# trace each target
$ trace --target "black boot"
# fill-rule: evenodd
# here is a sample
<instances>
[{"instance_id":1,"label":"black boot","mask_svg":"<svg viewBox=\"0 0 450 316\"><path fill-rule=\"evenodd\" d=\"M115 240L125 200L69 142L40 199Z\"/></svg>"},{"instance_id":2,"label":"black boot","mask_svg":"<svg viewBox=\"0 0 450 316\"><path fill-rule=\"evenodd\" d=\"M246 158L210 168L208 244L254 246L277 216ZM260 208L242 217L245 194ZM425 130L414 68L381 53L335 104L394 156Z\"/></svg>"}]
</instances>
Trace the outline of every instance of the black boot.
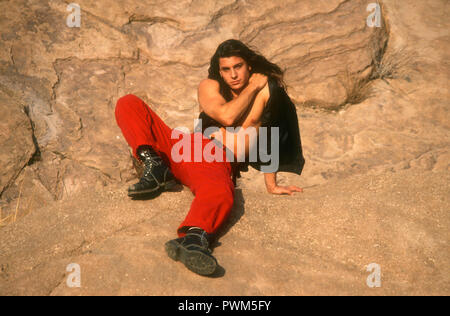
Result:
<instances>
[{"instance_id":1,"label":"black boot","mask_svg":"<svg viewBox=\"0 0 450 316\"><path fill-rule=\"evenodd\" d=\"M154 192L160 189L163 190L167 190L172 188L177 185L175 178L168 167L165 164L161 158L150 146L142 146L137 149L137 154L139 158L144 165L144 170L143 175L139 182L129 187L128 194L131 198L137 196Z\"/></svg>"},{"instance_id":2,"label":"black boot","mask_svg":"<svg viewBox=\"0 0 450 316\"><path fill-rule=\"evenodd\" d=\"M184 237L172 240L165 244L165 248L167 253L170 258L176 261L180 261L190 270L200 275L206 276L211 275L216 271L217 265L217 260L211 255L211 251L209 248L209 242L208 237L205 231L199 228L191 228Z\"/></svg>"}]
</instances>

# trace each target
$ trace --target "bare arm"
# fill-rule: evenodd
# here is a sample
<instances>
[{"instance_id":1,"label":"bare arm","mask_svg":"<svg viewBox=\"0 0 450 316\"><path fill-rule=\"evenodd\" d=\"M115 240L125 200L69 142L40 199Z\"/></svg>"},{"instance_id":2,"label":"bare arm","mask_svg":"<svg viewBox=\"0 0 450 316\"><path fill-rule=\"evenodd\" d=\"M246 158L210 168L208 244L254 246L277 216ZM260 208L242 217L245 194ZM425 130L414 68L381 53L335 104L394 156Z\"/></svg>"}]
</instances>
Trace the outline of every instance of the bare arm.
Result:
<instances>
[{"instance_id":1,"label":"bare arm","mask_svg":"<svg viewBox=\"0 0 450 316\"><path fill-rule=\"evenodd\" d=\"M249 107L253 102L255 97L258 93L267 83L267 77L261 74L253 74L247 86L239 95L239 96L231 101L227 102L220 93L220 87L217 81L209 79L203 80L200 84L198 90L198 96L200 107L206 114L224 126L233 126L247 111Z\"/></svg>"},{"instance_id":2,"label":"bare arm","mask_svg":"<svg viewBox=\"0 0 450 316\"><path fill-rule=\"evenodd\" d=\"M258 92L254 99L253 103L249 106L247 111L243 114L242 118L235 122L234 127L242 127L232 130L221 128L218 132L211 134L211 137L218 139L222 143L224 144L234 153L237 160L241 160L248 156L250 150L257 150L257 136L259 132L259 128L261 125L261 117L270 95L268 83L264 88ZM249 129L250 128L254 128L255 132Z\"/></svg>"},{"instance_id":3,"label":"bare arm","mask_svg":"<svg viewBox=\"0 0 450 316\"><path fill-rule=\"evenodd\" d=\"M269 86L266 84L263 89L260 90L255 97L253 104L249 107L240 120L236 121L236 126L242 126L243 130L249 127L254 127L258 129L261 125L261 120L263 112L266 106L270 96Z\"/></svg>"}]
</instances>

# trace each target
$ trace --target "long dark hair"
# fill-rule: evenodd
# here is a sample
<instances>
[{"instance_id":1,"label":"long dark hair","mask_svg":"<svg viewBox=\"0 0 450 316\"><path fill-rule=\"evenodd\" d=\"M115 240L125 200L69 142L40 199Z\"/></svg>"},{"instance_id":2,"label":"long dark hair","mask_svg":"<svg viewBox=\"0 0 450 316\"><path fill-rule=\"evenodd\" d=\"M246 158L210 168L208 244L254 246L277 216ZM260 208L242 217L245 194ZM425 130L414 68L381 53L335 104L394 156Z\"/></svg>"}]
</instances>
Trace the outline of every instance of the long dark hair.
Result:
<instances>
[{"instance_id":1,"label":"long dark hair","mask_svg":"<svg viewBox=\"0 0 450 316\"><path fill-rule=\"evenodd\" d=\"M208 72L208 78L218 81L220 85L220 91L226 100L230 101L232 98L231 90L222 78L220 74L219 59L235 56L240 57L246 61L251 68L251 73L262 73L270 78L275 79L279 86L283 88L286 88L283 78L284 72L279 66L269 61L263 56L240 41L234 39L230 39L220 44L217 49L210 62L210 66Z\"/></svg>"}]
</instances>

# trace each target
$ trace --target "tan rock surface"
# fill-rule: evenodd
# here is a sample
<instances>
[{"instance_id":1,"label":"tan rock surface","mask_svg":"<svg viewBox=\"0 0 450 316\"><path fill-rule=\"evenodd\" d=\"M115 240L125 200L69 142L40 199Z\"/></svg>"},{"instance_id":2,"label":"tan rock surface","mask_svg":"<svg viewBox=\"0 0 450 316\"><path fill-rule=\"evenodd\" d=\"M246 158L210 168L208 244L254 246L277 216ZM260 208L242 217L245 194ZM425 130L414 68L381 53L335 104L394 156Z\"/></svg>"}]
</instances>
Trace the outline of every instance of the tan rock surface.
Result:
<instances>
[{"instance_id":1,"label":"tan rock surface","mask_svg":"<svg viewBox=\"0 0 450 316\"><path fill-rule=\"evenodd\" d=\"M15 225L7 226L0 231L1 261L4 266L0 288L0 294L103 295L304 295L324 294L345 295L417 295L448 294L449 288L448 214L449 192L447 184L450 179L448 173L402 170L373 177L355 176L306 190L303 194L287 197L262 198L259 190L239 190L230 223L214 252L223 270L213 278L205 278L190 273L181 264L172 262L164 253L163 243L171 238L193 197L187 189L173 193L165 193L164 197L151 201L127 201L123 186L110 191L83 192L46 208L36 210ZM365 284L369 273L365 267L372 263L380 264L382 273L382 288L371 289ZM73 262L81 266L81 288L69 288L66 283L68 275L65 268Z\"/></svg>"},{"instance_id":2,"label":"tan rock surface","mask_svg":"<svg viewBox=\"0 0 450 316\"><path fill-rule=\"evenodd\" d=\"M36 150L33 140L33 135L32 126L29 118L26 113L27 110L22 105L12 94L8 95L2 88L0 91L0 116L2 119L0 123L0 146L2 150L0 154L0 163L2 167L0 173L0 195L12 184L21 171L31 159Z\"/></svg>"},{"instance_id":3,"label":"tan rock surface","mask_svg":"<svg viewBox=\"0 0 450 316\"><path fill-rule=\"evenodd\" d=\"M43 294L62 295L95 294L293 295L300 294L449 294L449 173L450 169L449 96L449 6L447 1L382 1L382 28L369 28L366 24L368 0L298 1L195 1L77 1L83 10L81 28L66 27L68 1L17 0L0 2L0 113L3 117L1 148L0 294ZM267 195L262 175L253 170L243 174L233 214L214 253L225 270L214 278L200 278L166 258L162 244L171 238L193 199L188 189L167 193L151 201L129 201L124 191L135 178L129 151L113 117L117 98L131 92L146 100L171 127L185 126L191 129L198 110L196 90L198 82L206 77L209 59L220 42L233 37L245 41L285 69L289 93L296 103L306 162L303 176L280 174L280 182L305 186L305 193L287 198ZM371 263L381 264L383 286L379 289L367 288L365 266ZM82 270L82 289L69 289L66 284L68 263L79 263ZM11 220L10 214L17 215L17 221L6 226Z\"/></svg>"}]
</instances>

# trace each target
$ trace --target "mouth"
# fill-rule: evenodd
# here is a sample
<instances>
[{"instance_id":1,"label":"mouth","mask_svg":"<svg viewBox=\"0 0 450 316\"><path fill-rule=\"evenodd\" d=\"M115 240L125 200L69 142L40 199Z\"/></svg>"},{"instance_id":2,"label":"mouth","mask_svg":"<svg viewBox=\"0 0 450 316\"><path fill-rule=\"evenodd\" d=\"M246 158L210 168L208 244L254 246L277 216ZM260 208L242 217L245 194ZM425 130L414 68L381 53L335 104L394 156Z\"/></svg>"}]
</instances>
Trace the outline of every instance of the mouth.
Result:
<instances>
[{"instance_id":1,"label":"mouth","mask_svg":"<svg viewBox=\"0 0 450 316\"><path fill-rule=\"evenodd\" d=\"M232 82L229 84L234 86L239 84L241 82L239 81L235 81L233 82Z\"/></svg>"}]
</instances>

